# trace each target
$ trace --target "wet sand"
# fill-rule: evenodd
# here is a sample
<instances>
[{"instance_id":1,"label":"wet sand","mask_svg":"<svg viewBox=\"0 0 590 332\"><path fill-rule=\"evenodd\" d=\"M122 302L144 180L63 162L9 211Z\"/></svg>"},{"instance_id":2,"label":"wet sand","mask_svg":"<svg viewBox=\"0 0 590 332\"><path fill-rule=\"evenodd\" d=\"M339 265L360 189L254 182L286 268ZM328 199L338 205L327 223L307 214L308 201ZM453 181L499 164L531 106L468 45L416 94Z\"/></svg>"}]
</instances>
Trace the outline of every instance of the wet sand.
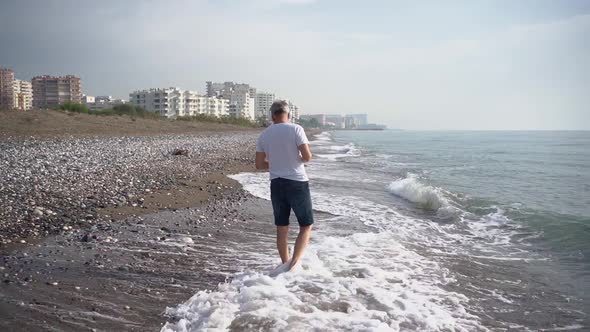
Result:
<instances>
[{"instance_id":1,"label":"wet sand","mask_svg":"<svg viewBox=\"0 0 590 332\"><path fill-rule=\"evenodd\" d=\"M173 307L187 300L199 290L214 289L229 276L248 264L240 259L240 251L264 242L266 248L274 247L274 228L272 224L272 211L269 202L249 196L228 179L226 185L232 185L233 189L225 189L200 207L169 210L147 215L129 217L93 228L89 233L79 232L51 237L41 243L3 257L2 272L9 276L0 288L2 299L0 303L0 330L13 331L25 330L30 331L50 330L69 331L157 331L170 317L164 317L165 307Z\"/></svg>"}]
</instances>

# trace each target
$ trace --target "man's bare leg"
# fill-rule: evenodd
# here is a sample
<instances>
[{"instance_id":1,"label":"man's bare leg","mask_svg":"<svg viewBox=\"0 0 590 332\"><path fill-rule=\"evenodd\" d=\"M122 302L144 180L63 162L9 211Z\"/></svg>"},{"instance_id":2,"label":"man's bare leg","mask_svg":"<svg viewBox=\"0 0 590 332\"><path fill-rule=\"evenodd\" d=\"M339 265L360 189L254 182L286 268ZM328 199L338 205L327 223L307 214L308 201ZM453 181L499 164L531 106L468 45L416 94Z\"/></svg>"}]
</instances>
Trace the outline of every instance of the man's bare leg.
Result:
<instances>
[{"instance_id":1,"label":"man's bare leg","mask_svg":"<svg viewBox=\"0 0 590 332\"><path fill-rule=\"evenodd\" d=\"M289 260L288 243L288 231L289 227L287 226L277 226L277 246L279 253L281 259L283 264L287 262Z\"/></svg>"},{"instance_id":2,"label":"man's bare leg","mask_svg":"<svg viewBox=\"0 0 590 332\"><path fill-rule=\"evenodd\" d=\"M296 240L293 256L291 260L290 266L289 268L290 270L297 264L309 242L311 231L312 225L300 227L300 231Z\"/></svg>"}]
</instances>

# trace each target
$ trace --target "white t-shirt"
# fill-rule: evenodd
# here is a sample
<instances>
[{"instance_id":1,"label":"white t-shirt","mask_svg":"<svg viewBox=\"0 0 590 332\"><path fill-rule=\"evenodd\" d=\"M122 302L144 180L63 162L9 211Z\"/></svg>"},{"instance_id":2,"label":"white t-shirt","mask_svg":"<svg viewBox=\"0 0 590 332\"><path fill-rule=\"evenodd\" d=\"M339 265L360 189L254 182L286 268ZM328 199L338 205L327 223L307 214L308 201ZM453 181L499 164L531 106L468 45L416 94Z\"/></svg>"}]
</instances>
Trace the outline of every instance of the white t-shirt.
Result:
<instances>
[{"instance_id":1,"label":"white t-shirt","mask_svg":"<svg viewBox=\"0 0 590 332\"><path fill-rule=\"evenodd\" d=\"M302 127L296 124L288 123L277 123L270 126L261 133L257 141L256 147L256 151L265 153L269 164L270 180L278 177L297 181L308 181L303 161L302 161L298 147L302 144L310 144Z\"/></svg>"}]
</instances>

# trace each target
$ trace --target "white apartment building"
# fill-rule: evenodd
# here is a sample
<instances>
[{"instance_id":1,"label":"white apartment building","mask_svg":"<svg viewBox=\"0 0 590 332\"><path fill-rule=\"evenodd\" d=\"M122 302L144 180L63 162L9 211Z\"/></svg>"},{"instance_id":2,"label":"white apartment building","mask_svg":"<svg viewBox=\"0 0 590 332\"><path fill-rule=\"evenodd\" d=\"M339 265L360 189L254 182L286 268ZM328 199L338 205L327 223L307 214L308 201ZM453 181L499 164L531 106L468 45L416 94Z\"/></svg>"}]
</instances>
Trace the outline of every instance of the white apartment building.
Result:
<instances>
[{"instance_id":1,"label":"white apartment building","mask_svg":"<svg viewBox=\"0 0 590 332\"><path fill-rule=\"evenodd\" d=\"M229 115L235 117L245 118L251 120L255 120L255 98L250 97L250 94L248 90L243 91L234 91L230 92L228 100L229 100Z\"/></svg>"},{"instance_id":2,"label":"white apartment building","mask_svg":"<svg viewBox=\"0 0 590 332\"><path fill-rule=\"evenodd\" d=\"M32 109L33 99L33 91L31 82L15 79L14 72L10 69L4 68L0 68L0 109L7 109L28 110Z\"/></svg>"},{"instance_id":3,"label":"white apartment building","mask_svg":"<svg viewBox=\"0 0 590 332\"><path fill-rule=\"evenodd\" d=\"M184 103L180 101L182 92L180 89L172 87L170 88L154 88L135 91L129 94L129 102L148 111L153 112L165 117L174 117L178 116L179 110L180 107L184 108Z\"/></svg>"},{"instance_id":4,"label":"white apartment building","mask_svg":"<svg viewBox=\"0 0 590 332\"><path fill-rule=\"evenodd\" d=\"M299 119L299 113L300 115L299 108L299 107L293 103L289 100L288 99L288 103L290 112L290 120L292 123L296 123Z\"/></svg>"},{"instance_id":5,"label":"white apartment building","mask_svg":"<svg viewBox=\"0 0 590 332\"><path fill-rule=\"evenodd\" d=\"M17 79L13 81L13 96L14 108L20 110L28 110L32 109L33 105L33 96L32 83L28 81L20 80Z\"/></svg>"},{"instance_id":6,"label":"white apartment building","mask_svg":"<svg viewBox=\"0 0 590 332\"><path fill-rule=\"evenodd\" d=\"M256 116L256 107L255 103L256 93L256 88L252 87L248 84L242 83L235 83L230 81L222 83L214 83L207 80L206 85L207 96L212 97L216 97L226 99L229 101L229 116L248 118L246 119L255 120Z\"/></svg>"},{"instance_id":7,"label":"white apartment building","mask_svg":"<svg viewBox=\"0 0 590 332\"><path fill-rule=\"evenodd\" d=\"M263 117L270 120L270 108L272 104L276 99L274 93L257 92L255 100L255 115L256 119Z\"/></svg>"},{"instance_id":8,"label":"white apartment building","mask_svg":"<svg viewBox=\"0 0 590 332\"><path fill-rule=\"evenodd\" d=\"M196 92L186 90L183 95L185 104L185 109L180 111L180 116L193 116L201 114L220 117L229 115L229 104L228 100L221 98L204 96L200 95Z\"/></svg>"},{"instance_id":9,"label":"white apartment building","mask_svg":"<svg viewBox=\"0 0 590 332\"><path fill-rule=\"evenodd\" d=\"M143 108L148 111L160 114L162 116L173 118L180 116L192 116L200 114L205 114L215 116L223 116L229 114L229 104L227 100L219 98L203 96L194 91L184 90L173 87L168 88L159 88L135 91L131 93L129 102Z\"/></svg>"}]
</instances>

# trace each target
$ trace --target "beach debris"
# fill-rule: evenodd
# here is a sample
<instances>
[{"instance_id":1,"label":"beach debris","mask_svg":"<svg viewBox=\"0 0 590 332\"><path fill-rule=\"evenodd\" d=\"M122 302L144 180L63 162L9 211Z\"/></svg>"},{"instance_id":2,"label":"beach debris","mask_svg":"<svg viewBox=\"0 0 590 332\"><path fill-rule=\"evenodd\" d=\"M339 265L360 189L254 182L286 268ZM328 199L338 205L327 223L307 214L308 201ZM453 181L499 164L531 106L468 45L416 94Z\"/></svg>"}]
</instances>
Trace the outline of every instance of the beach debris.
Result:
<instances>
[{"instance_id":1,"label":"beach debris","mask_svg":"<svg viewBox=\"0 0 590 332\"><path fill-rule=\"evenodd\" d=\"M189 150L185 149L176 148L171 151L171 155L178 156L188 156L189 154Z\"/></svg>"}]
</instances>

